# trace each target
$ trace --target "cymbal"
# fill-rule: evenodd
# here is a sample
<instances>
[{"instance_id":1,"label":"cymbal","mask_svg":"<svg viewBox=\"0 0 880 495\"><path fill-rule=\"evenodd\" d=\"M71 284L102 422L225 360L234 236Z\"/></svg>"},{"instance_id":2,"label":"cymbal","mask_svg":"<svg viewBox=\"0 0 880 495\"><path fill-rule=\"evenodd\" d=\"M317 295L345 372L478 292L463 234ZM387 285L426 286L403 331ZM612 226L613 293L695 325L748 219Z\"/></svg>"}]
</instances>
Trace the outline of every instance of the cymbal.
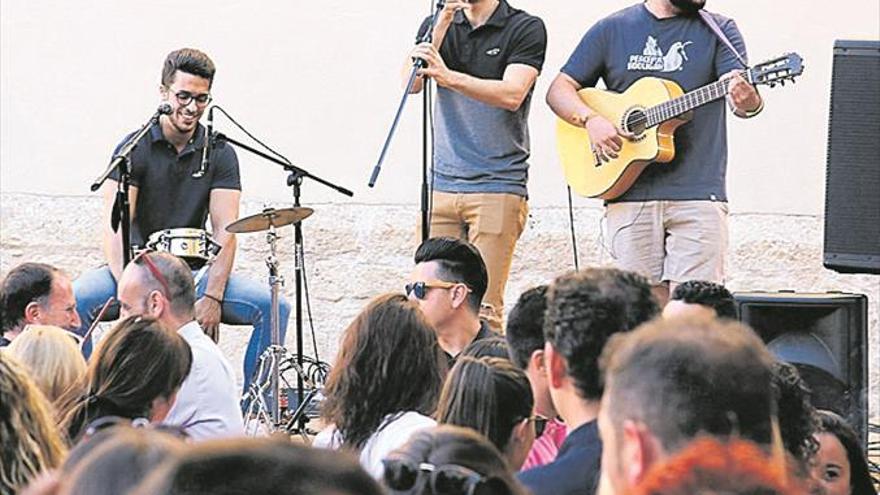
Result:
<instances>
[{"instance_id":1,"label":"cymbal","mask_svg":"<svg viewBox=\"0 0 880 495\"><path fill-rule=\"evenodd\" d=\"M227 226L226 230L231 233L248 233L264 231L268 230L272 227L280 227L301 221L313 214L314 209L305 207L283 208L282 209L266 208L261 212L238 220Z\"/></svg>"}]
</instances>

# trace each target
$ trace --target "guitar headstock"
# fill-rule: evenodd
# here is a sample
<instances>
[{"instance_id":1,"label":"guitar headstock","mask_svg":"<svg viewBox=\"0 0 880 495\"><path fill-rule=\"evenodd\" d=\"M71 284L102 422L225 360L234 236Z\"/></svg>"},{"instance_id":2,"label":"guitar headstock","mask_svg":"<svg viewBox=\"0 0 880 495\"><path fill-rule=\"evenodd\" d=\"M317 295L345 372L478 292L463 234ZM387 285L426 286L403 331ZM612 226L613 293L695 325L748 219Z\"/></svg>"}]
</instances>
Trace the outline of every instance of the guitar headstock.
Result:
<instances>
[{"instance_id":1,"label":"guitar headstock","mask_svg":"<svg viewBox=\"0 0 880 495\"><path fill-rule=\"evenodd\" d=\"M778 83L783 85L787 81L792 81L803 73L804 66L802 58L796 53L789 53L781 56L758 64L754 66L747 71L747 78L753 85L766 84L772 87Z\"/></svg>"}]
</instances>

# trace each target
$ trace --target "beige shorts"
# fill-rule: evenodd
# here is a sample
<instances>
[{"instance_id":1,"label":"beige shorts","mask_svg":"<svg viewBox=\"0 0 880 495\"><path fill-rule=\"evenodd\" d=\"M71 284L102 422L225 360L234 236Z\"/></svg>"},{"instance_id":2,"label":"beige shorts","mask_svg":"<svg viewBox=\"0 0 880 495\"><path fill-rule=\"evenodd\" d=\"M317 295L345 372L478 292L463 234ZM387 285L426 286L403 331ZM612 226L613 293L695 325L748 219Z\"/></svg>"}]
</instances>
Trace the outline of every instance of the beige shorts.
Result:
<instances>
[{"instance_id":1,"label":"beige shorts","mask_svg":"<svg viewBox=\"0 0 880 495\"><path fill-rule=\"evenodd\" d=\"M605 243L615 261L616 267L644 274L654 285L664 282L680 283L690 280L702 280L723 283L726 270L725 259L728 243L728 206L726 202L714 201L648 201L609 203L606 208L607 233Z\"/></svg>"}]
</instances>

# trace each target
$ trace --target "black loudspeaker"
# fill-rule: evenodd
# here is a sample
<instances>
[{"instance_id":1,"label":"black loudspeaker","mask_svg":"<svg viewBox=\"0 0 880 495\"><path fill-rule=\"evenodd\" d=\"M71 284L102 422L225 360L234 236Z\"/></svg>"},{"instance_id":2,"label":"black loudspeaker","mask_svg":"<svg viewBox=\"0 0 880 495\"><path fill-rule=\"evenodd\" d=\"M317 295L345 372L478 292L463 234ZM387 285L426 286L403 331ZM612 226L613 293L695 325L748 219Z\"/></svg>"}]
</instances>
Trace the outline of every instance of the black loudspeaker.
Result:
<instances>
[{"instance_id":1,"label":"black loudspeaker","mask_svg":"<svg viewBox=\"0 0 880 495\"><path fill-rule=\"evenodd\" d=\"M867 436L868 403L867 398L868 358L867 343L868 301L865 295L841 293L807 294L807 293L782 292L743 292L733 293L740 320L755 330L777 358L795 365L812 390L812 401L815 407L834 411L848 419L860 434L864 445Z\"/></svg>"},{"instance_id":2,"label":"black loudspeaker","mask_svg":"<svg viewBox=\"0 0 880 495\"><path fill-rule=\"evenodd\" d=\"M880 41L845 41L837 40L834 46L826 178L824 266L843 273L880 273Z\"/></svg>"}]
</instances>

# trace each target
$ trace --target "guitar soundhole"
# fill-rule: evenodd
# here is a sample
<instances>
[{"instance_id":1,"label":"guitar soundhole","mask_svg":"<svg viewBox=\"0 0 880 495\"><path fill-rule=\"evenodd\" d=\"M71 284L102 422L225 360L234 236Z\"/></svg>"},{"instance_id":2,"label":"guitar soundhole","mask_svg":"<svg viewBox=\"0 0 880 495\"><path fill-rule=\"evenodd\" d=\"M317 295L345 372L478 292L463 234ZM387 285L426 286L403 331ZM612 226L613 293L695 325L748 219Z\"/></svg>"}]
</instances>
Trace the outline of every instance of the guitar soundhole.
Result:
<instances>
[{"instance_id":1,"label":"guitar soundhole","mask_svg":"<svg viewBox=\"0 0 880 495\"><path fill-rule=\"evenodd\" d=\"M644 133L647 127L647 116L644 109L636 107L628 110L622 117L621 128L625 131L634 135L634 139L638 140L644 137Z\"/></svg>"}]
</instances>

